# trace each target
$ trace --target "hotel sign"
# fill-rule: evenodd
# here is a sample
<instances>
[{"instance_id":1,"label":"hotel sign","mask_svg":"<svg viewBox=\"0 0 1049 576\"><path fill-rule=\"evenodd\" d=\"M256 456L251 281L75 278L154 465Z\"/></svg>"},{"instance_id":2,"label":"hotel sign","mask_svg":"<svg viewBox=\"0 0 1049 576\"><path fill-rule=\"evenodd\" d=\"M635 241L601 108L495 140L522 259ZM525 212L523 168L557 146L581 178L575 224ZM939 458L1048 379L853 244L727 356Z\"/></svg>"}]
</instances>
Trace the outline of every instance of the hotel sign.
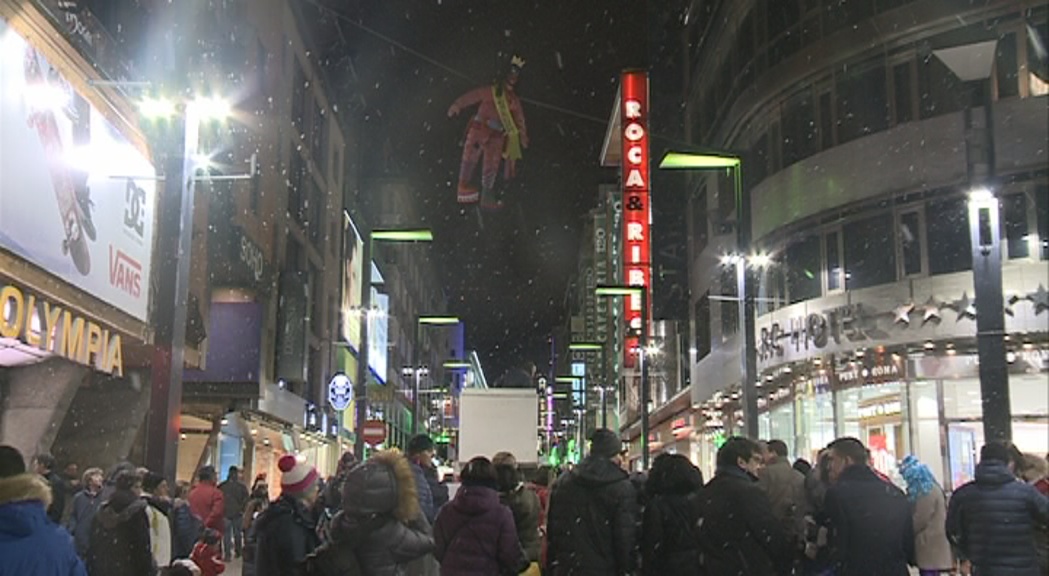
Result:
<instances>
[{"instance_id":1,"label":"hotel sign","mask_svg":"<svg viewBox=\"0 0 1049 576\"><path fill-rule=\"evenodd\" d=\"M651 283L650 238L649 172L648 107L648 81L647 72L634 70L623 72L621 78L621 103L620 116L622 131L622 161L623 251L624 274L627 284L647 287L643 295L635 294L626 298L624 314L632 333L626 340L625 353L625 366L635 367L639 343L638 335L647 319L641 319L641 297L649 298Z\"/></svg>"}]
</instances>

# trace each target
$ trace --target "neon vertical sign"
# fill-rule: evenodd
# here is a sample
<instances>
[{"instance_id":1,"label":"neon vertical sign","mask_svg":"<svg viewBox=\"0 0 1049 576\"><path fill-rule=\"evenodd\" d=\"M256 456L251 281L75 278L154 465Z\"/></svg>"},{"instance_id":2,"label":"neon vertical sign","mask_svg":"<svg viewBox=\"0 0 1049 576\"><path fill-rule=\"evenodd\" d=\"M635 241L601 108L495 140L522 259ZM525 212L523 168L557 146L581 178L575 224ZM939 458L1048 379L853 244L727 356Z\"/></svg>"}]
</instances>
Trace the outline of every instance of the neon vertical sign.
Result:
<instances>
[{"instance_id":1,"label":"neon vertical sign","mask_svg":"<svg viewBox=\"0 0 1049 576\"><path fill-rule=\"evenodd\" d=\"M639 339L642 323L641 313L642 307L640 297L649 298L651 286L650 232L649 141L647 130L649 117L648 97L649 93L647 72L629 69L621 74L621 103L620 116L622 135L623 240L624 275L627 284L646 287L644 293L626 297L624 314L631 331L625 345L625 364L629 367L635 366L638 355Z\"/></svg>"}]
</instances>

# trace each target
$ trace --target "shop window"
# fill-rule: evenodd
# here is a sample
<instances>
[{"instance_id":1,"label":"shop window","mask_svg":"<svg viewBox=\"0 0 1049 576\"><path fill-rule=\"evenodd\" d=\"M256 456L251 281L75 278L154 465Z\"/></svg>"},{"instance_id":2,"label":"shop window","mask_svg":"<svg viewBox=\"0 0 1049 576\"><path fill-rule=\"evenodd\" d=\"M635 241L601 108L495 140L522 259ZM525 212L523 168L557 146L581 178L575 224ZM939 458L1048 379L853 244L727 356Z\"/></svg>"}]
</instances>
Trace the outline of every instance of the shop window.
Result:
<instances>
[{"instance_id":1,"label":"shop window","mask_svg":"<svg viewBox=\"0 0 1049 576\"><path fill-rule=\"evenodd\" d=\"M835 427L833 395L827 387L816 386L811 378L796 385L795 400L795 435L797 439L796 455L813 463L817 462L818 452L837 437Z\"/></svg>"},{"instance_id":2,"label":"shop window","mask_svg":"<svg viewBox=\"0 0 1049 576\"><path fill-rule=\"evenodd\" d=\"M842 290L845 286L842 241L842 235L840 229L836 229L824 234L824 268L826 279L826 288L827 292L834 292Z\"/></svg>"},{"instance_id":3,"label":"shop window","mask_svg":"<svg viewBox=\"0 0 1049 576\"><path fill-rule=\"evenodd\" d=\"M899 213L897 220L897 246L901 277L907 277L921 275L924 270L923 248L924 244L922 224L923 220L920 209L916 209Z\"/></svg>"},{"instance_id":4,"label":"shop window","mask_svg":"<svg viewBox=\"0 0 1049 576\"><path fill-rule=\"evenodd\" d=\"M1028 212L1026 195L1022 193L1003 195L1002 205L1004 220L1004 238L1007 244L1008 258L1027 258L1030 254L1028 235Z\"/></svg>"},{"instance_id":5,"label":"shop window","mask_svg":"<svg viewBox=\"0 0 1049 576\"><path fill-rule=\"evenodd\" d=\"M814 235L788 246L786 253L786 259L789 299L791 304L819 297L821 293L821 268L820 264L821 246L821 237Z\"/></svg>"},{"instance_id":6,"label":"shop window","mask_svg":"<svg viewBox=\"0 0 1049 576\"><path fill-rule=\"evenodd\" d=\"M942 453L939 408L939 402L936 383L929 381L917 381L909 384L909 411L913 445L912 450L919 460L928 466L942 486L946 486L945 479L945 465Z\"/></svg>"},{"instance_id":7,"label":"shop window","mask_svg":"<svg viewBox=\"0 0 1049 576\"><path fill-rule=\"evenodd\" d=\"M874 467L899 482L897 464L906 454L911 453L908 410L903 404L903 387L900 381L882 384L865 386L842 391L837 394L838 410L841 419L842 435L860 439L869 450Z\"/></svg>"},{"instance_id":8,"label":"shop window","mask_svg":"<svg viewBox=\"0 0 1049 576\"><path fill-rule=\"evenodd\" d=\"M857 67L847 66L838 77L837 88L837 99L838 143L844 143L860 137L884 130L888 127L888 111L885 64L878 63L871 66Z\"/></svg>"},{"instance_id":9,"label":"shop window","mask_svg":"<svg viewBox=\"0 0 1049 576\"><path fill-rule=\"evenodd\" d=\"M894 120L897 125L912 121L915 117L914 104L914 61L907 61L893 66L893 90Z\"/></svg>"},{"instance_id":10,"label":"shop window","mask_svg":"<svg viewBox=\"0 0 1049 576\"><path fill-rule=\"evenodd\" d=\"M781 125L783 138L782 147L783 166L786 167L811 156L819 151L819 138L816 121L816 114L811 92L806 91L786 103L783 107Z\"/></svg>"},{"instance_id":11,"label":"shop window","mask_svg":"<svg viewBox=\"0 0 1049 576\"><path fill-rule=\"evenodd\" d=\"M1037 240L1040 245L1041 257L1042 260L1049 260L1049 186L1044 184L1040 184L1035 186L1034 196L1038 235Z\"/></svg>"},{"instance_id":12,"label":"shop window","mask_svg":"<svg viewBox=\"0 0 1049 576\"><path fill-rule=\"evenodd\" d=\"M885 213L876 216L853 222L843 227L844 236L845 284L847 289L854 290L893 282L896 278L895 251L892 246L893 224L891 214Z\"/></svg>"},{"instance_id":13,"label":"shop window","mask_svg":"<svg viewBox=\"0 0 1049 576\"><path fill-rule=\"evenodd\" d=\"M966 92L962 83L947 67L941 60L930 53L918 65L920 104L919 112L921 119L925 119L937 116L961 111L964 107Z\"/></svg>"},{"instance_id":14,"label":"shop window","mask_svg":"<svg viewBox=\"0 0 1049 576\"><path fill-rule=\"evenodd\" d=\"M1009 33L1002 36L998 41L996 49L995 72L995 77L997 84L997 97L1001 99L1018 96L1019 92L1017 46L1015 33Z\"/></svg>"},{"instance_id":15,"label":"shop window","mask_svg":"<svg viewBox=\"0 0 1049 576\"><path fill-rule=\"evenodd\" d=\"M964 197L955 197L946 199L930 201L926 208L926 213L936 215L926 221L927 231L929 273L933 275L957 272L971 269L972 259L967 202Z\"/></svg>"}]
</instances>

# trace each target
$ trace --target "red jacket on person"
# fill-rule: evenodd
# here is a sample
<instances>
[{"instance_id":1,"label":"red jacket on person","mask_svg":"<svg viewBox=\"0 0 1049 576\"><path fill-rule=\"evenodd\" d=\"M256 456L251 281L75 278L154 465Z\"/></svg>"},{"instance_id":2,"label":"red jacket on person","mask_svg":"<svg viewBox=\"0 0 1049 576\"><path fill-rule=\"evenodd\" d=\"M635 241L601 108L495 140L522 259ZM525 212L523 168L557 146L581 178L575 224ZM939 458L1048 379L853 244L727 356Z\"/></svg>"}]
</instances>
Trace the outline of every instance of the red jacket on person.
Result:
<instances>
[{"instance_id":1,"label":"red jacket on person","mask_svg":"<svg viewBox=\"0 0 1049 576\"><path fill-rule=\"evenodd\" d=\"M190 559L197 565L201 572L201 576L217 576L223 573L225 569L225 565L219 558L220 553L217 546L211 546L200 540L194 547Z\"/></svg>"},{"instance_id":2,"label":"red jacket on person","mask_svg":"<svg viewBox=\"0 0 1049 576\"><path fill-rule=\"evenodd\" d=\"M189 503L191 512L196 516L201 519L205 527L213 529L222 534L224 530L224 501L222 492L212 482L199 482L191 491L187 499Z\"/></svg>"}]
</instances>

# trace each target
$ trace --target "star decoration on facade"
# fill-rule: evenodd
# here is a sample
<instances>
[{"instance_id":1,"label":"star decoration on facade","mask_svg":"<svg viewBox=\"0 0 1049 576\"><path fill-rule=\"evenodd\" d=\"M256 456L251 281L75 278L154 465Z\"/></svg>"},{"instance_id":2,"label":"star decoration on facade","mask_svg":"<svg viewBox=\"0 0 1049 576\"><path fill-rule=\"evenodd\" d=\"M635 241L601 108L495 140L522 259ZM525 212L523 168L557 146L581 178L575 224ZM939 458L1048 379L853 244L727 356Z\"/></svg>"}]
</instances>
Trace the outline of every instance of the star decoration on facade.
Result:
<instances>
[{"instance_id":1,"label":"star decoration on facade","mask_svg":"<svg viewBox=\"0 0 1049 576\"><path fill-rule=\"evenodd\" d=\"M1036 316L1041 314L1041 312L1049 309L1049 293L1043 285L1039 284L1038 290L1028 295L1028 298L1034 303Z\"/></svg>"},{"instance_id":2,"label":"star decoration on facade","mask_svg":"<svg viewBox=\"0 0 1049 576\"><path fill-rule=\"evenodd\" d=\"M936 302L934 297L930 296L926 303L923 306L923 318L922 325L924 325L930 321L934 321L939 322L941 319L940 309L941 307L940 303Z\"/></svg>"},{"instance_id":3,"label":"star decoration on facade","mask_svg":"<svg viewBox=\"0 0 1049 576\"><path fill-rule=\"evenodd\" d=\"M895 309L893 313L895 318L894 323L902 323L909 326L910 322L909 314L915 309L914 303L908 303Z\"/></svg>"},{"instance_id":4,"label":"star decoration on facade","mask_svg":"<svg viewBox=\"0 0 1049 576\"><path fill-rule=\"evenodd\" d=\"M966 292L963 292L962 299L952 302L952 307L958 314L956 322L966 318L976 319L977 312L974 304L968 297Z\"/></svg>"}]
</instances>

